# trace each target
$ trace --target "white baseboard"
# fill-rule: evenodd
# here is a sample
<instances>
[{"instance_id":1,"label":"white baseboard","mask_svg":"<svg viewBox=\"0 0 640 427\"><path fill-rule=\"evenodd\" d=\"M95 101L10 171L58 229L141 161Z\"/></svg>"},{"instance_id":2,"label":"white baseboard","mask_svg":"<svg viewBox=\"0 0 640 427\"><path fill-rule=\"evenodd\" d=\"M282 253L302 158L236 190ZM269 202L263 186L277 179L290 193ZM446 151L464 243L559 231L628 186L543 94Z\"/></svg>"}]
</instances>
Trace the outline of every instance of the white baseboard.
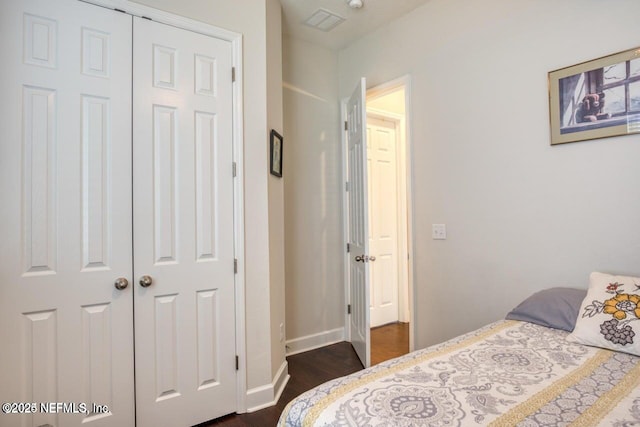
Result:
<instances>
[{"instance_id":1,"label":"white baseboard","mask_svg":"<svg viewBox=\"0 0 640 427\"><path fill-rule=\"evenodd\" d=\"M251 389L247 391L247 411L248 413L257 411L275 405L278 401L290 377L288 373L288 363L284 361L275 376L271 384L269 384Z\"/></svg>"},{"instance_id":2,"label":"white baseboard","mask_svg":"<svg viewBox=\"0 0 640 427\"><path fill-rule=\"evenodd\" d=\"M290 377L288 373L288 363L284 361L275 376L271 384L268 384L247 390L247 395L246 404L248 413L257 411L275 405L278 401ZM323 332L303 337L286 341L287 349L286 356L288 356L344 341L344 327L332 330Z\"/></svg>"},{"instance_id":3,"label":"white baseboard","mask_svg":"<svg viewBox=\"0 0 640 427\"><path fill-rule=\"evenodd\" d=\"M289 340L286 341L286 355L288 356L300 353L344 341L345 337L344 332L344 328L338 328L336 329Z\"/></svg>"}]
</instances>

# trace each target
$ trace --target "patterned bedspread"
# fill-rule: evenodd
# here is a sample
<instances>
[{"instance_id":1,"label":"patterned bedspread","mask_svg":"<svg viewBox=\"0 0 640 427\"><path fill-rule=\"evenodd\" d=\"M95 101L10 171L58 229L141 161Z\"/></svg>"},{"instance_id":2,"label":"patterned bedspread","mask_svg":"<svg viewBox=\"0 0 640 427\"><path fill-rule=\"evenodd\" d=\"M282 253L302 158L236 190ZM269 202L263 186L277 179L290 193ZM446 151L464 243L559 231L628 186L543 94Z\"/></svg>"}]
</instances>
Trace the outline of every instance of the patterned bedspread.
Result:
<instances>
[{"instance_id":1,"label":"patterned bedspread","mask_svg":"<svg viewBox=\"0 0 640 427\"><path fill-rule=\"evenodd\" d=\"M565 339L567 332L518 321L500 321L436 346L430 347L326 383L299 396L284 408L278 426L370 426L380 427L439 426L566 426L640 426L640 357L571 343Z\"/></svg>"}]
</instances>

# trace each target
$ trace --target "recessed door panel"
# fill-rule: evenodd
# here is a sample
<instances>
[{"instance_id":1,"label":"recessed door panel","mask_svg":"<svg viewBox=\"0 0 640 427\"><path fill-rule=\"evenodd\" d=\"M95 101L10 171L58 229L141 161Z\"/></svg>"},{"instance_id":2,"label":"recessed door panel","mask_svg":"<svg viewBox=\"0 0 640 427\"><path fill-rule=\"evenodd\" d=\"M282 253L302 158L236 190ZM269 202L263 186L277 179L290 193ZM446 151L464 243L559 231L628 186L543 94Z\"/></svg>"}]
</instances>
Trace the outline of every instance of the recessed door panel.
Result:
<instances>
[{"instance_id":1,"label":"recessed door panel","mask_svg":"<svg viewBox=\"0 0 640 427\"><path fill-rule=\"evenodd\" d=\"M177 311L178 295L173 295L159 296L155 297L155 316L154 320L155 340L155 346L153 353L155 356L154 364L156 368L156 375L155 379L156 389L156 401L158 401L180 396L178 380L178 352L179 338L177 334Z\"/></svg>"},{"instance_id":2,"label":"recessed door panel","mask_svg":"<svg viewBox=\"0 0 640 427\"><path fill-rule=\"evenodd\" d=\"M27 64L51 68L57 68L57 45L58 23L56 19L52 19L48 17L35 15L28 13L23 13L23 40L24 62Z\"/></svg>"},{"instance_id":3,"label":"recessed door panel","mask_svg":"<svg viewBox=\"0 0 640 427\"><path fill-rule=\"evenodd\" d=\"M111 303L83 306L82 315L82 340L83 362L82 368L84 384L83 383L84 397L82 402L94 402L109 408L113 408L114 385L111 380L113 370L119 368L113 366L113 360L111 356L114 351L113 342L111 338L113 332L111 328L113 323ZM92 404L87 410L84 423L110 415L99 411L95 411Z\"/></svg>"},{"instance_id":4,"label":"recessed door panel","mask_svg":"<svg viewBox=\"0 0 640 427\"><path fill-rule=\"evenodd\" d=\"M171 47L159 45L153 45L153 84L155 87L169 89L176 89L176 49Z\"/></svg>"},{"instance_id":5,"label":"recessed door panel","mask_svg":"<svg viewBox=\"0 0 640 427\"><path fill-rule=\"evenodd\" d=\"M57 314L54 309L35 313L25 313L22 320L23 332L22 340L25 347L25 361L22 365L25 386L25 402L45 402L58 400L59 375L58 362L58 343L56 339L56 334L58 329ZM33 413L22 416L36 425L49 423L56 426L57 420L56 414Z\"/></svg>"},{"instance_id":6,"label":"recessed door panel","mask_svg":"<svg viewBox=\"0 0 640 427\"><path fill-rule=\"evenodd\" d=\"M195 93L202 95L216 97L217 77L217 66L215 58L212 58L200 55L195 55Z\"/></svg>"},{"instance_id":7,"label":"recessed door panel","mask_svg":"<svg viewBox=\"0 0 640 427\"><path fill-rule=\"evenodd\" d=\"M155 243L154 252L155 263L177 262L176 255L176 184L176 157L177 143L176 138L178 110L174 107L153 105L153 149L151 154L153 161L153 196L152 203L154 230L152 239Z\"/></svg>"},{"instance_id":8,"label":"recessed door panel","mask_svg":"<svg viewBox=\"0 0 640 427\"><path fill-rule=\"evenodd\" d=\"M82 28L82 71L85 75L108 78L110 74L110 56L111 52L110 41L110 34L99 30L88 28Z\"/></svg>"},{"instance_id":9,"label":"recessed door panel","mask_svg":"<svg viewBox=\"0 0 640 427\"><path fill-rule=\"evenodd\" d=\"M216 245L218 232L218 211L219 207L217 194L216 169L217 154L216 150L217 144L216 137L218 133L216 115L202 112L195 112L195 121L196 193L196 217L197 227L196 231L197 247L197 259L202 262L216 259L217 249Z\"/></svg>"},{"instance_id":10,"label":"recessed door panel","mask_svg":"<svg viewBox=\"0 0 640 427\"><path fill-rule=\"evenodd\" d=\"M111 104L109 99L101 97L82 95L82 187L83 269L102 268L108 268L110 255L112 247L109 237L110 223L109 213L111 209L111 197L108 178L109 160L108 155L112 149L109 134L112 125L110 116Z\"/></svg>"},{"instance_id":11,"label":"recessed door panel","mask_svg":"<svg viewBox=\"0 0 640 427\"><path fill-rule=\"evenodd\" d=\"M203 290L197 292L197 318L198 352L198 385L199 389L211 386L215 386L218 381L220 365L218 356L220 349L225 344L218 341L218 330L221 326L218 321L218 315L220 308L217 290Z\"/></svg>"},{"instance_id":12,"label":"recessed door panel","mask_svg":"<svg viewBox=\"0 0 640 427\"><path fill-rule=\"evenodd\" d=\"M34 87L23 84L23 115L22 119L23 125L22 150L23 156L22 186L23 214L23 241L25 273L55 273L57 260L56 221L55 203L57 187L56 182L56 138L55 127L57 119L56 113L57 101L55 89Z\"/></svg>"}]
</instances>

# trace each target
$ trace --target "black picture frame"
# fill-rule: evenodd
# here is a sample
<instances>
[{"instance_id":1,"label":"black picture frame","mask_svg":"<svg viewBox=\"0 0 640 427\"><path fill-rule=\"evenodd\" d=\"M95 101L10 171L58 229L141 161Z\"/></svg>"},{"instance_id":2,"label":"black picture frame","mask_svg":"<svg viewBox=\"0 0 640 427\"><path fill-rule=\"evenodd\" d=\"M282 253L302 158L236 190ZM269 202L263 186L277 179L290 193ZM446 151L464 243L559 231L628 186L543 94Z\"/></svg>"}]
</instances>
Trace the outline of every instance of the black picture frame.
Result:
<instances>
[{"instance_id":1,"label":"black picture frame","mask_svg":"<svg viewBox=\"0 0 640 427\"><path fill-rule=\"evenodd\" d=\"M282 177L283 163L283 137L276 130L271 130L270 137L270 173L277 177Z\"/></svg>"}]
</instances>

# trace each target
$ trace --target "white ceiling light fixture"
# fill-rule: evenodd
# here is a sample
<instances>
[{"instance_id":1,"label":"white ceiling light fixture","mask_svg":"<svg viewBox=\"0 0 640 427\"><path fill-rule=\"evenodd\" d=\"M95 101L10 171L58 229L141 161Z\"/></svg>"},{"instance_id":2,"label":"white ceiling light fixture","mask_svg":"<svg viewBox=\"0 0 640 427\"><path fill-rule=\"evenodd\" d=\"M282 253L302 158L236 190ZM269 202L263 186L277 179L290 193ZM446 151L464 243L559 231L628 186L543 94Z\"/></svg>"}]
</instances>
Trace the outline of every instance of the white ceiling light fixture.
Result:
<instances>
[{"instance_id":1,"label":"white ceiling light fixture","mask_svg":"<svg viewBox=\"0 0 640 427\"><path fill-rule=\"evenodd\" d=\"M350 7L354 9L358 9L363 7L364 3L363 0L348 0L347 2L349 6Z\"/></svg>"},{"instance_id":2,"label":"white ceiling light fixture","mask_svg":"<svg viewBox=\"0 0 640 427\"><path fill-rule=\"evenodd\" d=\"M305 21L304 24L313 28L323 31L327 32L331 30L341 23L345 21L345 18L325 9L318 9L314 14Z\"/></svg>"}]
</instances>

